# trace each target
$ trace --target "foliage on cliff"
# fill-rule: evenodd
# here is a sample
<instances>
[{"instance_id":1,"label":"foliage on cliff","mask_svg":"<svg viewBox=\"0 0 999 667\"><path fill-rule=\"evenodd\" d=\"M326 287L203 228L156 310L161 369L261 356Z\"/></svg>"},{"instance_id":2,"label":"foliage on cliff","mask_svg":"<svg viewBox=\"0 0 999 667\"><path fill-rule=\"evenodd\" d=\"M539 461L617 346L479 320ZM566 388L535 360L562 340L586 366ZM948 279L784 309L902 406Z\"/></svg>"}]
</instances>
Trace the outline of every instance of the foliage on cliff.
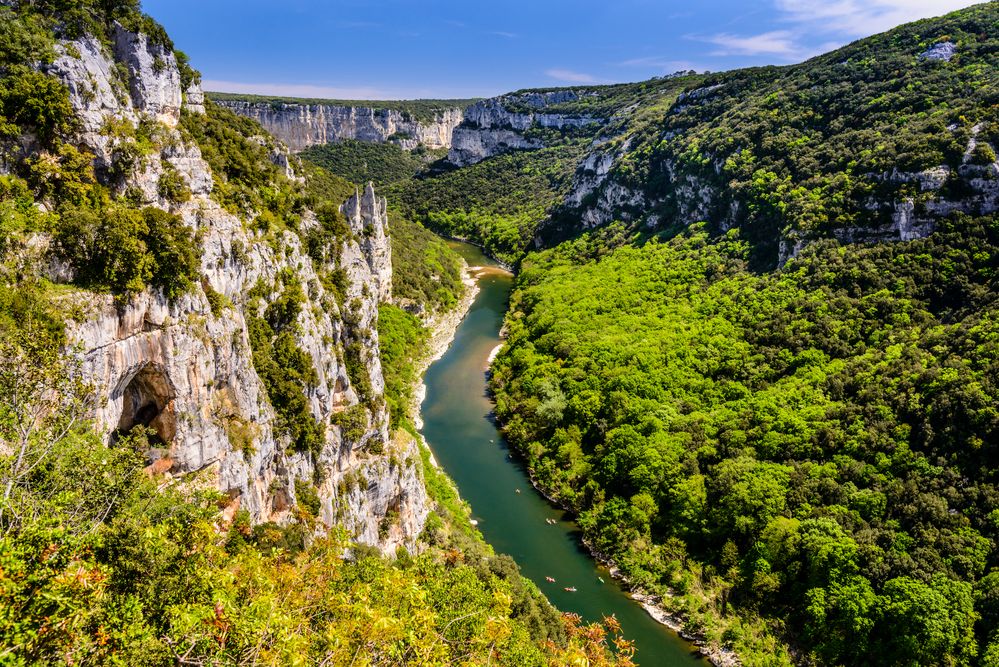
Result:
<instances>
[{"instance_id":1,"label":"foliage on cliff","mask_svg":"<svg viewBox=\"0 0 999 667\"><path fill-rule=\"evenodd\" d=\"M585 148L585 142L571 141L554 147L495 156L472 166L440 173L430 173L385 190L390 200L398 204L405 215L447 235L466 238L481 244L490 255L511 264L521 257L550 208L561 201L568 192L573 174Z\"/></svg>"},{"instance_id":2,"label":"foliage on cliff","mask_svg":"<svg viewBox=\"0 0 999 667\"><path fill-rule=\"evenodd\" d=\"M676 225L678 214L696 202L716 232L735 225L743 227L744 238L752 243L756 265L770 267L776 264L780 236L826 237L837 231L889 224L896 202L913 201L919 214L932 196L960 199L969 195L971 182L982 174L974 168L996 161L993 148L999 140L999 5L991 1L943 17L909 24L793 66L756 68L662 81L662 97L644 101L616 132L607 134L620 157L609 177L613 184L641 195L651 206L636 212L625 204L610 212L612 219L653 220L661 229ZM916 173L944 167L939 196L922 185ZM955 50L949 60L925 56L932 47L947 44ZM574 232L572 211L559 225L562 234Z\"/></svg>"},{"instance_id":3,"label":"foliage on cliff","mask_svg":"<svg viewBox=\"0 0 999 667\"><path fill-rule=\"evenodd\" d=\"M302 157L326 169L355 183L362 184L373 182L377 187L406 180L427 168L428 164L441 157L439 153L431 152L421 146L413 151L407 151L393 143L378 143L353 140L348 140L337 143L313 146L299 153Z\"/></svg>"}]
</instances>

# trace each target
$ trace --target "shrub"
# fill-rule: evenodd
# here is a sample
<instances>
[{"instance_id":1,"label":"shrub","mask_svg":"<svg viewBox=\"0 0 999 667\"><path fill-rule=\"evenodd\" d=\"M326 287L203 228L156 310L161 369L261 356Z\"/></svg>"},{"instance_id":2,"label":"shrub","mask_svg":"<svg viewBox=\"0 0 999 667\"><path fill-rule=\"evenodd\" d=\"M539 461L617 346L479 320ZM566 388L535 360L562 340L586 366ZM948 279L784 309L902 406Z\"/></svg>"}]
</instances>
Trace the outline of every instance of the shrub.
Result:
<instances>
[{"instance_id":1,"label":"shrub","mask_svg":"<svg viewBox=\"0 0 999 667\"><path fill-rule=\"evenodd\" d=\"M163 288L169 298L177 298L190 289L199 271L199 249L193 233L179 217L155 208L136 210L114 205L103 211L80 208L67 210L62 215L55 231L56 251L74 268L77 283L96 289L106 289L119 294L137 293L150 285Z\"/></svg>"},{"instance_id":2,"label":"shrub","mask_svg":"<svg viewBox=\"0 0 999 667\"><path fill-rule=\"evenodd\" d=\"M168 163L164 163L164 170L159 179L157 191L160 197L172 203L181 203L189 201L192 195L191 191L183 177L173 166Z\"/></svg>"}]
</instances>

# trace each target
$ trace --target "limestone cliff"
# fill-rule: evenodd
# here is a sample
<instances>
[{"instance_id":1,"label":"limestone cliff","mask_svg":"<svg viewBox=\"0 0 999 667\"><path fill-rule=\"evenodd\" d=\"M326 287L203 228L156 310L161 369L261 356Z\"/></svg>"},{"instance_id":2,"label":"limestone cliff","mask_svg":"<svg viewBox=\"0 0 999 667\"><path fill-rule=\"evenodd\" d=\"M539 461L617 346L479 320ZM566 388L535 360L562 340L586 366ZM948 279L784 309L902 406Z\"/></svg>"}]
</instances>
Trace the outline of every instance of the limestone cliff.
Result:
<instances>
[{"instance_id":1,"label":"limestone cliff","mask_svg":"<svg viewBox=\"0 0 999 667\"><path fill-rule=\"evenodd\" d=\"M419 120L406 112L393 109L329 104L278 103L232 100L217 100L219 104L237 113L254 119L293 151L300 151L314 145L321 145L350 139L377 143L394 142L407 151L422 146L433 149L450 148L453 130L462 122L464 110L458 107L439 110L431 119Z\"/></svg>"},{"instance_id":2,"label":"limestone cliff","mask_svg":"<svg viewBox=\"0 0 999 667\"><path fill-rule=\"evenodd\" d=\"M619 221L655 229L668 225L686 226L701 221L709 221L722 232L740 224L747 219L747 205L734 195L722 176L724 160L719 157L706 159L706 168L693 168L672 158L662 162L655 189L626 176L633 168L629 163L634 147L632 137L603 136L594 142L574 174L572 189L563 202L563 216L577 221L582 228L593 228ZM924 238L933 232L938 220L956 211L977 215L987 215L999 211L999 161L984 165L974 163L973 158L982 128L980 124L973 127L961 165L956 169L943 165L915 173L896 168L888 173L863 175L868 180L885 185L885 191L899 191L901 185L910 184L909 195L898 198L870 195L862 205L884 223L875 225L834 228L828 233L843 243L901 241ZM783 265L820 234L786 231L778 240L778 264ZM719 92L722 86L709 86L679 94L666 116L684 112ZM960 188L953 188L951 181L963 184Z\"/></svg>"},{"instance_id":3,"label":"limestone cliff","mask_svg":"<svg viewBox=\"0 0 999 667\"><path fill-rule=\"evenodd\" d=\"M590 116L545 112L547 106L578 100L583 93L571 90L515 93L481 101L469 107L461 124L454 129L447 161L457 166L471 165L491 156L513 150L536 149L545 146L543 139L531 136L531 130L536 129L566 130L585 127L601 121Z\"/></svg>"},{"instance_id":4,"label":"limestone cliff","mask_svg":"<svg viewBox=\"0 0 999 667\"><path fill-rule=\"evenodd\" d=\"M385 204L369 186L342 207L352 233L340 239L335 268L347 275L342 301L323 286L319 267L303 248L299 235L286 231L268 241L212 199L213 176L198 147L186 141L177 128L182 113L204 113L203 98L196 84L183 92L176 60L170 51L118 26L111 50L90 37L64 44L51 70L68 86L80 123L79 144L95 154L98 174L110 167L121 138L108 127L155 122L160 148L136 164L120 186L150 205L170 210L197 232L202 244L201 285L177 300L168 300L160 291L148 289L123 303L108 295L79 292L69 334L82 359L85 379L93 385L97 399L94 420L108 439L139 422L153 427L162 441L161 447L148 453L151 473L161 474L165 482L207 484L229 495L228 516L242 507L257 521L288 521L296 503L296 483L316 485L324 525L343 524L359 541L391 550L400 545L413 547L429 510L419 471L419 454L411 444L390 442L377 330L378 302L391 298L391 253ZM275 294L290 274L303 286L305 301L293 326L295 342L311 360L316 376L306 394L311 412L326 431L318 452L295 451L278 427L278 418L254 366L247 324L263 308L247 295L257 285ZM193 196L181 204L161 198L157 183L166 171L179 173ZM345 349L354 349L370 386L362 393L348 372ZM302 224L304 231L320 223L306 210ZM354 429L338 415L350 414Z\"/></svg>"}]
</instances>

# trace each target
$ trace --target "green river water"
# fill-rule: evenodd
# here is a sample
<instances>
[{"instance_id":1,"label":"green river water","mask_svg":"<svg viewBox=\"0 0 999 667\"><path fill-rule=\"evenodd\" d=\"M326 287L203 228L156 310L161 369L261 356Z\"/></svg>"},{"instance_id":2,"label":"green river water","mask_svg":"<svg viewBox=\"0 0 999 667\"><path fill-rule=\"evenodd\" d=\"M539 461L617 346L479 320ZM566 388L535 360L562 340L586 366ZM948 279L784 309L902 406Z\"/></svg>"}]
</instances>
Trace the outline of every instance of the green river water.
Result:
<instances>
[{"instance_id":1,"label":"green river water","mask_svg":"<svg viewBox=\"0 0 999 667\"><path fill-rule=\"evenodd\" d=\"M524 575L534 581L560 610L575 612L591 622L613 614L621 623L625 636L637 643L636 661L643 667L705 665L691 645L653 619L634 602L582 546L577 527L533 489L521 464L513 458L490 418L492 405L487 395L485 371L490 352L501 342L499 334L513 282L512 275L500 270L474 246L454 242L453 246L473 266L494 267L479 274L480 293L458 329L452 347L426 372L427 395L422 407L423 433L440 465L456 483L462 498L468 502L481 532L498 553L507 553L517 561ZM578 592L565 592L563 587L575 587ZM556 578L555 584L546 581L545 576ZM545 519L555 519L552 526Z\"/></svg>"}]
</instances>

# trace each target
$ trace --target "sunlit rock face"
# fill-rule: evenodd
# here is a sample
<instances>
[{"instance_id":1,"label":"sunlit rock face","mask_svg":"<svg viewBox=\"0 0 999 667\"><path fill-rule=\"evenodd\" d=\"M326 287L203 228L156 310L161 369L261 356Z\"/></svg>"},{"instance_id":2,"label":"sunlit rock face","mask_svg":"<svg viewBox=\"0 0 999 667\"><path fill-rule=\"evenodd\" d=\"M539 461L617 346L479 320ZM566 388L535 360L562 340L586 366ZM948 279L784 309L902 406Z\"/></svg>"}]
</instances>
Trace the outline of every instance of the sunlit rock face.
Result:
<instances>
[{"instance_id":1,"label":"sunlit rock face","mask_svg":"<svg viewBox=\"0 0 999 667\"><path fill-rule=\"evenodd\" d=\"M393 552L399 545L414 548L428 511L418 452L411 441L391 441L377 331L378 303L392 298L391 250L385 204L370 185L342 207L352 233L338 240L336 266L318 266L305 250L298 235L288 232L269 242L212 199L213 177L197 146L186 142L176 127L183 111L204 114L204 97L196 84L183 91L174 54L118 27L111 49L88 37L63 45L51 69L69 88L71 101L80 119L79 145L95 154L98 174L110 164L119 138L109 127L155 122L163 146L134 168L123 185L150 205L171 211L198 233L202 246L201 283L183 297L169 301L159 290L149 289L123 302L108 295L79 292L70 328L71 349L80 356L84 378L93 387L95 423L109 441L138 426L151 428L148 464L166 482L212 487L228 495L227 517L244 508L255 521L289 522L296 507L296 483L315 484L321 503L320 529L340 523L359 541ZM297 452L279 427L279 420L253 362L246 320L261 316L262 307L247 296L255 285L270 286L270 298L280 293L282 276L292 274L301 284L306 297L293 328L295 343L312 362L316 378L307 391L308 409L324 428L325 438L317 452ZM168 169L176 170L193 193L189 202L167 202L158 192L159 177ZM370 390L363 400L345 365L345 348L355 349ZM320 271L341 269L347 277L342 298L324 289ZM362 428L346 429L337 416L349 411L360 418ZM208 294L219 294L225 305L213 313ZM319 223L307 210L301 224L304 231ZM285 160L286 173L295 178L291 162Z\"/></svg>"},{"instance_id":2,"label":"sunlit rock face","mask_svg":"<svg viewBox=\"0 0 999 667\"><path fill-rule=\"evenodd\" d=\"M462 122L464 111L459 108L442 110L429 119L418 119L402 111L355 106L316 104L270 103L232 100L222 100L217 103L239 114L256 120L293 151L300 151L311 146L350 140L379 143L394 142L407 151L420 146L432 149L450 148L453 130Z\"/></svg>"},{"instance_id":3,"label":"sunlit rock face","mask_svg":"<svg viewBox=\"0 0 999 667\"><path fill-rule=\"evenodd\" d=\"M581 94L570 90L545 92L518 93L480 101L468 108L463 121L454 131L447 161L457 166L467 166L481 161L491 156L515 150L536 149L545 146L541 140L529 136L528 131L534 128L549 128L560 129L584 127L601 121L587 116L545 112L547 106L578 100Z\"/></svg>"}]
</instances>

